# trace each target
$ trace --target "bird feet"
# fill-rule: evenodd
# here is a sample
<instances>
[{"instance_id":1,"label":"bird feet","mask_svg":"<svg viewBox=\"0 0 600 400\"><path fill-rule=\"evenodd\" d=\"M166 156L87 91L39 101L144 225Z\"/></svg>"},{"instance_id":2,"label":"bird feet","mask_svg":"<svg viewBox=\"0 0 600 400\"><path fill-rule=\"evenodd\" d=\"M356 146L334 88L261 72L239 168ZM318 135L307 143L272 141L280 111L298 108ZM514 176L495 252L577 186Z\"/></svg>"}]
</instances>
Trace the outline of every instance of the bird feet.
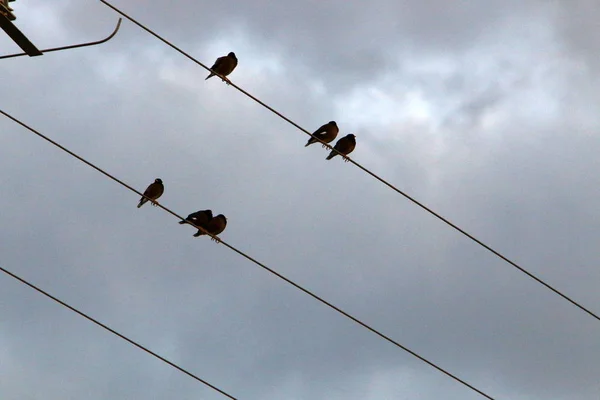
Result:
<instances>
[{"instance_id":1,"label":"bird feet","mask_svg":"<svg viewBox=\"0 0 600 400\"><path fill-rule=\"evenodd\" d=\"M349 162L350 161L348 157L344 156L342 156L344 160L344 162Z\"/></svg>"},{"instance_id":2,"label":"bird feet","mask_svg":"<svg viewBox=\"0 0 600 400\"><path fill-rule=\"evenodd\" d=\"M155 201L151 200L152 207L153 206L155 207L159 204Z\"/></svg>"},{"instance_id":3,"label":"bird feet","mask_svg":"<svg viewBox=\"0 0 600 400\"><path fill-rule=\"evenodd\" d=\"M221 241L218 237L214 236L216 237L211 237L211 240L217 242L215 243L220 243Z\"/></svg>"}]
</instances>

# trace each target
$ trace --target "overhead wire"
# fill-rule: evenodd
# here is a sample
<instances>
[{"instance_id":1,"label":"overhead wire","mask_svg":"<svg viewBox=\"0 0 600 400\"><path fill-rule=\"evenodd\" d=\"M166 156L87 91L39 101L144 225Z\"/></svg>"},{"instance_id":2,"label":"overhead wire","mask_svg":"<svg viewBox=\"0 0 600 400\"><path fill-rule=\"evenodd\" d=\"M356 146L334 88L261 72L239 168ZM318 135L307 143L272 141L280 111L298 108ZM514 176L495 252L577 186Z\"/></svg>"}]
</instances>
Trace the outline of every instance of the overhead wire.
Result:
<instances>
[{"instance_id":1,"label":"overhead wire","mask_svg":"<svg viewBox=\"0 0 600 400\"><path fill-rule=\"evenodd\" d=\"M190 225L207 233L214 239L236 253L301 291L306 294L373 333L449 377L486 398L491 400L495 400L491 396L441 367L391 338L350 314L288 278L265 265L265 264L259 261L217 237L209 233L203 228L189 221ZM131 186L102 169L33 128L11 115L0 109L1 114L43 139L114 181L142 197L144 195ZM170 209L155 201L156 205L163 210L180 220L186 220Z\"/></svg>"},{"instance_id":2,"label":"overhead wire","mask_svg":"<svg viewBox=\"0 0 600 400\"><path fill-rule=\"evenodd\" d=\"M350 162L374 178L446 224L477 244L512 266L519 271L578 308L599 321L600 317L595 313L524 268L501 253L494 249L441 215L406 193L349 157L344 155L336 149L314 136L310 132L293 121L281 113L254 96L232 82L228 81L227 83L245 95L306 134L317 140L328 148L343 156ZM124 12L105 0L98 0L102 3L175 50L206 70L215 73L211 69L169 41L165 39ZM221 76L217 72L216 75Z\"/></svg>"},{"instance_id":3,"label":"overhead wire","mask_svg":"<svg viewBox=\"0 0 600 400\"><path fill-rule=\"evenodd\" d=\"M218 392L222 395L233 400L237 400L237 398L229 394L223 390L183 368L155 352L122 334L72 306L40 288L23 278L0 266L0 271L13 278L23 284L31 288L64 307L84 318L107 331L158 359L163 362L203 384Z\"/></svg>"}]
</instances>

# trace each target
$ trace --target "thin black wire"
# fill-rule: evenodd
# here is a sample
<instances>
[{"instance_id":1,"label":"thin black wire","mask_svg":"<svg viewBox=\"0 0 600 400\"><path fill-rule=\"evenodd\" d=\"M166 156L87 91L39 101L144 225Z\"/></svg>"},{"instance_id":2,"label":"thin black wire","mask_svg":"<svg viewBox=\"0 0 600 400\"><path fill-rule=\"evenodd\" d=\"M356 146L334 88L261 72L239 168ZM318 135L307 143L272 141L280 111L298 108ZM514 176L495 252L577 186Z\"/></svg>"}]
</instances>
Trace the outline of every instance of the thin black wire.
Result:
<instances>
[{"instance_id":1,"label":"thin black wire","mask_svg":"<svg viewBox=\"0 0 600 400\"><path fill-rule=\"evenodd\" d=\"M115 335L149 354L198 381L209 387L232 400L236 400L238 399L206 381L183 368L136 342L86 314L68 304L45 291L24 279L0 266L0 271L8 275L18 281L26 285L54 301L88 320Z\"/></svg>"},{"instance_id":2,"label":"thin black wire","mask_svg":"<svg viewBox=\"0 0 600 400\"><path fill-rule=\"evenodd\" d=\"M495 250L461 228L412 197L345 155L347 160L362 170L407 199L476 243L512 266L529 277L561 297L599 321L600 317L596 314L544 281L522 267L499 252ZM134 19L104 0L99 0L104 4L169 46L200 66L211 72L215 72L208 67L173 44L160 36ZM236 89L295 127L301 131L317 140L328 148L343 156L341 153L318 138L314 136L308 131L276 110L271 107L233 83L227 82Z\"/></svg>"},{"instance_id":3,"label":"thin black wire","mask_svg":"<svg viewBox=\"0 0 600 400\"><path fill-rule=\"evenodd\" d=\"M481 395L491 400L495 400L493 398L482 391L446 370L423 357L406 347L375 329L329 302L272 269L238 249L207 232L212 237L233 251L267 271L308 295L377 335L420 360ZM98 167L61 145L7 113L0 109L0 113L40 137L91 167L109 178L141 196L144 196L134 188ZM185 219L159 203L157 203L157 206L179 219L183 220ZM191 223L189 224L205 232L205 229Z\"/></svg>"}]
</instances>

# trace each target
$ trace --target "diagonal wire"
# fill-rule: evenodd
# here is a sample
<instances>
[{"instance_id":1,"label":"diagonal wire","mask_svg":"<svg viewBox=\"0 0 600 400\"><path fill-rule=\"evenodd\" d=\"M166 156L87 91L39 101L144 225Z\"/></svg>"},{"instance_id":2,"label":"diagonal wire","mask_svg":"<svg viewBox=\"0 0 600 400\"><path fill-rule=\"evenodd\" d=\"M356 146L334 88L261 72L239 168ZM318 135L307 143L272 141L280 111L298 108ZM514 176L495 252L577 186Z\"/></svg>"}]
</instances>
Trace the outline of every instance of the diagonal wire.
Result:
<instances>
[{"instance_id":1,"label":"diagonal wire","mask_svg":"<svg viewBox=\"0 0 600 400\"><path fill-rule=\"evenodd\" d=\"M495 400L490 396L482 391L441 367L406 347L367 324L298 284L238 249L207 232L211 237L224 245L233 251L267 271L308 295L342 315L346 317L380 337L422 361L432 367L458 382L488 399ZM0 109L0 113L45 140L57 147L116 182L127 188L137 194L143 197L143 194L124 182L88 161L19 120L4 111ZM180 220L185 220L181 216L157 202L157 206ZM189 222L192 226L205 232L204 229Z\"/></svg>"},{"instance_id":2,"label":"diagonal wire","mask_svg":"<svg viewBox=\"0 0 600 400\"><path fill-rule=\"evenodd\" d=\"M499 252L467 232L452 222L382 178L345 155L347 160L374 178L432 215L468 238L515 268L530 278L561 297L599 321L600 317L590 310L552 286ZM158 39L208 71L215 73L211 69L175 45L160 36L108 2L104 0L99 0L101 2ZM307 130L251 94L233 83L228 81L228 83L242 93L306 134L312 137L330 149L343 156L343 154L313 135ZM216 75L221 76L217 72Z\"/></svg>"},{"instance_id":3,"label":"diagonal wire","mask_svg":"<svg viewBox=\"0 0 600 400\"><path fill-rule=\"evenodd\" d=\"M0 271L40 293L73 312L97 325L115 335L172 367L209 387L230 399L237 400L235 397L222 390L174 363L156 353L144 346L120 333L77 309L61 300L22 278L0 266Z\"/></svg>"}]
</instances>

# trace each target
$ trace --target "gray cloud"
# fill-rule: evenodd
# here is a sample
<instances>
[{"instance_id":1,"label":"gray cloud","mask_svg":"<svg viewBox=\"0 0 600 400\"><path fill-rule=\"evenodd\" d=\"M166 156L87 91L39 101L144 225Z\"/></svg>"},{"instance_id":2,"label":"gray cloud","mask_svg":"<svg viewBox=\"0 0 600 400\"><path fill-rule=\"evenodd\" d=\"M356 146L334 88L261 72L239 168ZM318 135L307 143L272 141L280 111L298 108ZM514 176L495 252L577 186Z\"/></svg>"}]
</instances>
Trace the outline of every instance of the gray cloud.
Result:
<instances>
[{"instance_id":1,"label":"gray cloud","mask_svg":"<svg viewBox=\"0 0 600 400\"><path fill-rule=\"evenodd\" d=\"M306 136L217 80L204 81L205 72L128 22L116 38L101 47L4 61L4 80L0 81L1 107L141 190L157 176L165 181L164 204L182 214L208 207L230 219L222 238L495 397L515 399L594 399L598 392L598 323L339 158L325 162L326 151L314 146L305 149ZM334 118L344 132L357 133L356 159L593 310L598 312L597 189L597 66L593 44L595 7L580 1L572 8L540 2L495 2L458 8L446 2L397 2L347 3L162 3L144 7L133 1L115 3L206 63L233 49L241 59L232 79L310 130ZM2 176L0 254L3 265L242 399L475 399L480 397L208 239L191 237L194 231L152 206L136 210L137 197L4 118L0 165ZM222 398L213 392L6 278L0 280L0 394L2 399L67 398ZM50 46L93 39L109 32L117 16L98 3L62 1L50 7L42 1L15 2L19 26L38 43ZM15 49L5 37L0 43L6 53Z\"/></svg>"}]
</instances>

